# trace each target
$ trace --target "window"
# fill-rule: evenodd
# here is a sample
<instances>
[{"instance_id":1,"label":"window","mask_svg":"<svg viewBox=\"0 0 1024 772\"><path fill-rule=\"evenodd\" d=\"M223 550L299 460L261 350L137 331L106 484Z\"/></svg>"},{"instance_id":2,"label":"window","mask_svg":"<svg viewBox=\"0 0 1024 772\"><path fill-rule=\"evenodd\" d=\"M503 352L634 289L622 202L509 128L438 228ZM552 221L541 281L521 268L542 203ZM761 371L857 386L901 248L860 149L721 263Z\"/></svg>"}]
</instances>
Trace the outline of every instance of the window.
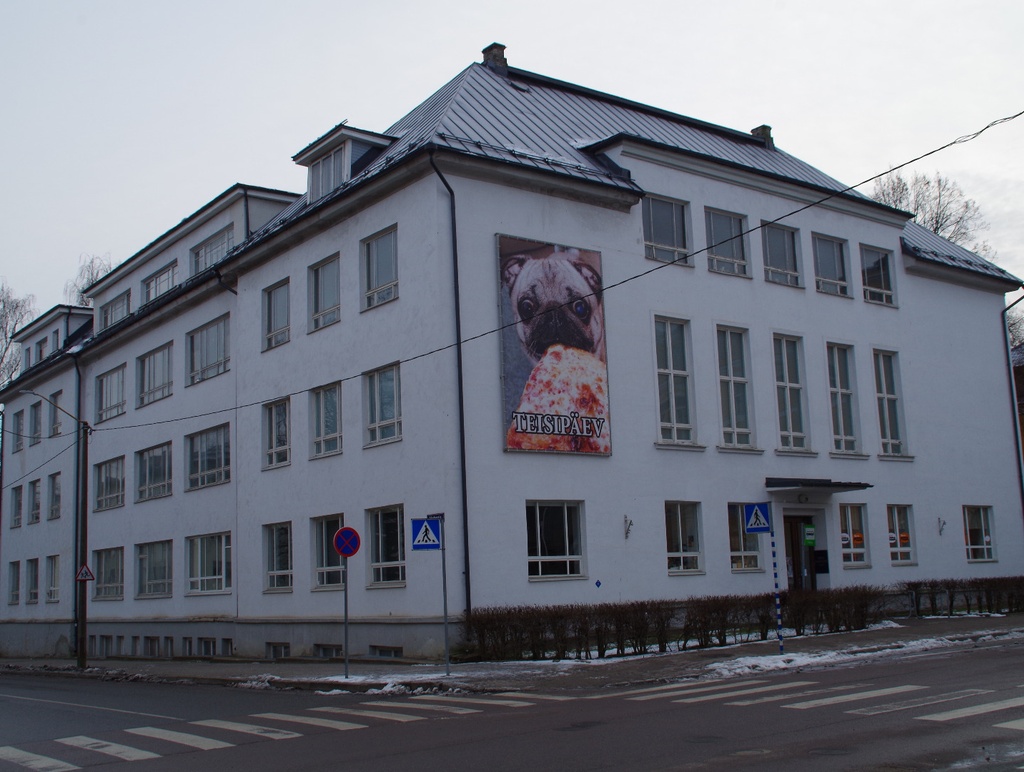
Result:
<instances>
[{"instance_id":1,"label":"window","mask_svg":"<svg viewBox=\"0 0 1024 772\"><path fill-rule=\"evenodd\" d=\"M138 358L137 363L138 406L142 407L171 395L172 391L172 343L168 343Z\"/></svg>"},{"instance_id":2,"label":"window","mask_svg":"<svg viewBox=\"0 0 1024 772\"><path fill-rule=\"evenodd\" d=\"M137 501L143 501L171 495L172 487L171 443L168 442L136 453L137 487Z\"/></svg>"},{"instance_id":3,"label":"window","mask_svg":"<svg viewBox=\"0 0 1024 772\"><path fill-rule=\"evenodd\" d=\"M655 333L659 410L660 442L686 443L693 441L693 426L691 420L689 378L687 355L686 322L666 319L655 319Z\"/></svg>"},{"instance_id":4,"label":"window","mask_svg":"<svg viewBox=\"0 0 1024 772\"><path fill-rule=\"evenodd\" d=\"M37 341L36 346L36 361L39 362L43 361L47 357L48 341L45 337Z\"/></svg>"},{"instance_id":5,"label":"window","mask_svg":"<svg viewBox=\"0 0 1024 772\"><path fill-rule=\"evenodd\" d=\"M22 486L16 486L11 489L11 501L10 524L10 528L16 528L22 526L23 490Z\"/></svg>"},{"instance_id":6,"label":"window","mask_svg":"<svg viewBox=\"0 0 1024 772\"><path fill-rule=\"evenodd\" d=\"M231 589L231 538L229 533L222 533L187 538L189 593L220 592Z\"/></svg>"},{"instance_id":7,"label":"window","mask_svg":"<svg viewBox=\"0 0 1024 772\"><path fill-rule=\"evenodd\" d=\"M899 407L896 354L890 352L874 351L874 359L876 394L882 451L883 455L902 455L904 451L901 428L901 417Z\"/></svg>"},{"instance_id":8,"label":"window","mask_svg":"<svg viewBox=\"0 0 1024 772\"><path fill-rule=\"evenodd\" d=\"M288 342L290 338L289 282L285 281L263 291L264 339L264 351Z\"/></svg>"},{"instance_id":9,"label":"window","mask_svg":"<svg viewBox=\"0 0 1024 772\"><path fill-rule=\"evenodd\" d=\"M335 384L312 390L313 450L314 457L337 453L342 450L341 399L341 383Z\"/></svg>"},{"instance_id":10,"label":"window","mask_svg":"<svg viewBox=\"0 0 1024 772\"><path fill-rule=\"evenodd\" d=\"M842 504L839 506L842 559L844 566L869 566L867 544L867 525L864 504Z\"/></svg>"},{"instance_id":11,"label":"window","mask_svg":"<svg viewBox=\"0 0 1024 772\"><path fill-rule=\"evenodd\" d=\"M58 519L61 515L61 473L57 472L48 476L48 519Z\"/></svg>"},{"instance_id":12,"label":"window","mask_svg":"<svg viewBox=\"0 0 1024 772\"><path fill-rule=\"evenodd\" d=\"M13 419L13 434L14 444L12 453L18 452L22 450L24 446L24 435L25 431L24 410L14 412Z\"/></svg>"},{"instance_id":13,"label":"window","mask_svg":"<svg viewBox=\"0 0 1024 772\"><path fill-rule=\"evenodd\" d=\"M366 374L367 400L367 435L368 445L400 439L402 432L399 366L393 365Z\"/></svg>"},{"instance_id":14,"label":"window","mask_svg":"<svg viewBox=\"0 0 1024 772\"><path fill-rule=\"evenodd\" d=\"M59 330L54 330L51 337L51 343L54 353L60 349L60 334Z\"/></svg>"},{"instance_id":15,"label":"window","mask_svg":"<svg viewBox=\"0 0 1024 772\"><path fill-rule=\"evenodd\" d=\"M748 384L745 349L745 331L720 327L717 331L723 437L723 445L730 447L750 447L752 443L751 423L748 408Z\"/></svg>"},{"instance_id":16,"label":"window","mask_svg":"<svg viewBox=\"0 0 1024 772\"><path fill-rule=\"evenodd\" d=\"M312 329L316 330L339 321L340 317L340 277L339 258L335 256L311 268L310 292L311 292L310 306L312 310Z\"/></svg>"},{"instance_id":17,"label":"window","mask_svg":"<svg viewBox=\"0 0 1024 772\"><path fill-rule=\"evenodd\" d=\"M893 565L915 563L915 556L914 550L915 544L912 522L911 507L906 505L887 505L887 511L889 532L890 558Z\"/></svg>"},{"instance_id":18,"label":"window","mask_svg":"<svg viewBox=\"0 0 1024 772\"><path fill-rule=\"evenodd\" d=\"M51 437L60 435L61 431L61 418L62 414L59 406L62 398L62 391L58 391L50 395L49 402L49 413L50 435Z\"/></svg>"},{"instance_id":19,"label":"window","mask_svg":"<svg viewBox=\"0 0 1024 772\"><path fill-rule=\"evenodd\" d=\"M198 274L221 260L233 246L233 230L230 226L195 247L191 251L192 275Z\"/></svg>"},{"instance_id":20,"label":"window","mask_svg":"<svg viewBox=\"0 0 1024 772\"><path fill-rule=\"evenodd\" d=\"M745 529L744 505L731 503L728 506L728 519L731 567L733 571L752 570L760 570L760 541L758 533L748 534Z\"/></svg>"},{"instance_id":21,"label":"window","mask_svg":"<svg viewBox=\"0 0 1024 772\"><path fill-rule=\"evenodd\" d=\"M28 524L39 523L41 515L40 485L41 481L37 479L29 482L28 489L28 507L27 520Z\"/></svg>"},{"instance_id":22,"label":"window","mask_svg":"<svg viewBox=\"0 0 1024 772\"><path fill-rule=\"evenodd\" d=\"M266 590L290 590L292 586L292 560L291 523L278 523L264 526L264 531L266 562Z\"/></svg>"},{"instance_id":23,"label":"window","mask_svg":"<svg viewBox=\"0 0 1024 772\"><path fill-rule=\"evenodd\" d=\"M94 551L93 556L96 580L94 584L94 599L122 599L124 591L123 580L124 572L122 547Z\"/></svg>"},{"instance_id":24,"label":"window","mask_svg":"<svg viewBox=\"0 0 1024 772\"><path fill-rule=\"evenodd\" d=\"M145 304L165 293L175 286L176 263L172 263L146 278L142 282L142 303Z\"/></svg>"},{"instance_id":25,"label":"window","mask_svg":"<svg viewBox=\"0 0 1024 772\"><path fill-rule=\"evenodd\" d=\"M685 204L652 197L646 197L642 201L643 232L645 245L645 257L669 263L690 264L687 249L685 219Z\"/></svg>"},{"instance_id":26,"label":"window","mask_svg":"<svg viewBox=\"0 0 1024 772\"><path fill-rule=\"evenodd\" d=\"M50 603L59 602L60 566L60 555L52 555L46 557L46 591L45 602Z\"/></svg>"},{"instance_id":27,"label":"window","mask_svg":"<svg viewBox=\"0 0 1024 772\"><path fill-rule=\"evenodd\" d=\"M699 531L699 504L688 502L665 502L665 513L668 569L670 573L695 572L702 570Z\"/></svg>"},{"instance_id":28,"label":"window","mask_svg":"<svg viewBox=\"0 0 1024 772\"><path fill-rule=\"evenodd\" d=\"M30 346L26 346L23 353L22 362L22 372L28 371L31 367L32 361L32 350Z\"/></svg>"},{"instance_id":29,"label":"window","mask_svg":"<svg viewBox=\"0 0 1024 772\"><path fill-rule=\"evenodd\" d=\"M746 275L747 267L742 236L743 228L743 217L736 215L706 209L706 221L709 269L719 272Z\"/></svg>"},{"instance_id":30,"label":"window","mask_svg":"<svg viewBox=\"0 0 1024 772\"><path fill-rule=\"evenodd\" d=\"M190 333L188 337L190 384L194 384L227 371L229 362L229 338L228 315Z\"/></svg>"},{"instance_id":31,"label":"window","mask_svg":"<svg viewBox=\"0 0 1024 772\"><path fill-rule=\"evenodd\" d=\"M191 490L230 481L230 448L229 425L225 424L187 437L188 477L188 488Z\"/></svg>"},{"instance_id":32,"label":"window","mask_svg":"<svg viewBox=\"0 0 1024 772\"><path fill-rule=\"evenodd\" d=\"M765 281L793 286L799 286L800 282L796 248L797 243L795 230L772 224L764 224L763 229L763 240Z\"/></svg>"},{"instance_id":33,"label":"window","mask_svg":"<svg viewBox=\"0 0 1024 772\"><path fill-rule=\"evenodd\" d=\"M35 558L26 560L26 604L34 604L38 603L39 597L39 562L38 558Z\"/></svg>"},{"instance_id":34,"label":"window","mask_svg":"<svg viewBox=\"0 0 1024 772\"><path fill-rule=\"evenodd\" d=\"M312 522L314 538L315 577L314 584L315 588L341 588L345 579L341 557L334 548L333 543L334 536L344 525L342 514L314 519Z\"/></svg>"},{"instance_id":35,"label":"window","mask_svg":"<svg viewBox=\"0 0 1024 772\"><path fill-rule=\"evenodd\" d=\"M817 291L824 293L845 296L849 296L849 291L844 251L844 242L824 236L814 235L812 239L814 255Z\"/></svg>"},{"instance_id":36,"label":"window","mask_svg":"<svg viewBox=\"0 0 1024 772\"><path fill-rule=\"evenodd\" d=\"M578 576L583 575L581 504L577 502L526 502L528 561L528 576L536 578Z\"/></svg>"},{"instance_id":37,"label":"window","mask_svg":"<svg viewBox=\"0 0 1024 772\"><path fill-rule=\"evenodd\" d=\"M288 464L290 460L289 400L285 399L265 405L263 410L264 440L264 467L269 468Z\"/></svg>"},{"instance_id":38,"label":"window","mask_svg":"<svg viewBox=\"0 0 1024 772\"><path fill-rule=\"evenodd\" d=\"M866 301L888 305L894 305L894 296L891 269L891 253L861 245L863 292Z\"/></svg>"},{"instance_id":39,"label":"window","mask_svg":"<svg viewBox=\"0 0 1024 772\"><path fill-rule=\"evenodd\" d=\"M126 411L125 386L125 364L101 375L96 378L97 422L101 422L122 414Z\"/></svg>"},{"instance_id":40,"label":"window","mask_svg":"<svg viewBox=\"0 0 1024 772\"><path fill-rule=\"evenodd\" d=\"M136 545L137 562L137 595L142 596L170 596L172 592L172 542L169 540Z\"/></svg>"},{"instance_id":41,"label":"window","mask_svg":"<svg viewBox=\"0 0 1024 772\"><path fill-rule=\"evenodd\" d=\"M14 561L9 563L8 581L8 604L15 605L20 603L20 590L21 584L20 561Z\"/></svg>"},{"instance_id":42,"label":"window","mask_svg":"<svg viewBox=\"0 0 1024 772\"><path fill-rule=\"evenodd\" d=\"M992 531L992 509L988 506L963 506L965 544L968 561L995 561L994 548L994 539Z\"/></svg>"},{"instance_id":43,"label":"window","mask_svg":"<svg viewBox=\"0 0 1024 772\"><path fill-rule=\"evenodd\" d=\"M104 329L127 317L130 312L130 291L125 291L100 308L100 329Z\"/></svg>"},{"instance_id":44,"label":"window","mask_svg":"<svg viewBox=\"0 0 1024 772\"><path fill-rule=\"evenodd\" d=\"M122 456L96 465L95 483L96 489L95 510L99 511L124 506L124 457Z\"/></svg>"},{"instance_id":45,"label":"window","mask_svg":"<svg viewBox=\"0 0 1024 772\"><path fill-rule=\"evenodd\" d=\"M799 338L777 335L773 338L777 402L780 434L780 446L784 449L806 449L806 437L803 424L803 394L802 379L799 361L801 342Z\"/></svg>"},{"instance_id":46,"label":"window","mask_svg":"<svg viewBox=\"0 0 1024 772\"><path fill-rule=\"evenodd\" d=\"M373 583L404 582L406 577L405 566L404 519L402 507L398 506L368 511L371 540L371 571Z\"/></svg>"},{"instance_id":47,"label":"window","mask_svg":"<svg viewBox=\"0 0 1024 772\"><path fill-rule=\"evenodd\" d=\"M29 425L30 445L38 444L41 440L42 434L42 401L31 404L29 408Z\"/></svg>"},{"instance_id":48,"label":"window","mask_svg":"<svg viewBox=\"0 0 1024 772\"><path fill-rule=\"evenodd\" d=\"M348 166L345 161L348 144L347 142L337 149L309 166L309 181L310 201L315 201L343 184L348 178Z\"/></svg>"},{"instance_id":49,"label":"window","mask_svg":"<svg viewBox=\"0 0 1024 772\"><path fill-rule=\"evenodd\" d=\"M397 230L393 228L364 242L365 308L370 308L394 299L398 297L397 252Z\"/></svg>"},{"instance_id":50,"label":"window","mask_svg":"<svg viewBox=\"0 0 1024 772\"><path fill-rule=\"evenodd\" d=\"M833 450L839 452L856 453L857 447L854 420L854 396L851 373L851 348L835 344L827 344L827 351L831 411L833 435Z\"/></svg>"}]
</instances>

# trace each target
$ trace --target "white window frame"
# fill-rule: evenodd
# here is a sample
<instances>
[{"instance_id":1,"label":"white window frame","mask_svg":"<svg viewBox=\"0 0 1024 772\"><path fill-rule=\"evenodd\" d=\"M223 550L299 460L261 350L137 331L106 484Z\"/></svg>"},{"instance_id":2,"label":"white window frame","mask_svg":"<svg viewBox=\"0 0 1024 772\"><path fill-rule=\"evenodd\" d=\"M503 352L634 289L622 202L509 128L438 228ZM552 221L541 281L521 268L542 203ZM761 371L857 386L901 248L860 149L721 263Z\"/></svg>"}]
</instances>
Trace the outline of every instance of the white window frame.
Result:
<instances>
[{"instance_id":1,"label":"white window frame","mask_svg":"<svg viewBox=\"0 0 1024 772\"><path fill-rule=\"evenodd\" d=\"M95 488L94 511L98 512L124 506L125 500L125 457L121 456L95 464L95 473L94 482Z\"/></svg>"},{"instance_id":2,"label":"white window frame","mask_svg":"<svg viewBox=\"0 0 1024 772\"><path fill-rule=\"evenodd\" d=\"M286 279L266 288L263 292L263 325L264 329L263 350L266 351L289 342L290 338L290 281Z\"/></svg>"},{"instance_id":3,"label":"white window frame","mask_svg":"<svg viewBox=\"0 0 1024 772\"><path fill-rule=\"evenodd\" d=\"M265 592L291 592L293 587L293 561L292 530L290 521L264 525L265 562Z\"/></svg>"},{"instance_id":4,"label":"white window frame","mask_svg":"<svg viewBox=\"0 0 1024 772\"><path fill-rule=\"evenodd\" d=\"M12 453L16 453L24 449L25 429L24 410L19 410L13 414L13 423L12 430L14 445L13 443Z\"/></svg>"},{"instance_id":5,"label":"white window frame","mask_svg":"<svg viewBox=\"0 0 1024 772\"><path fill-rule=\"evenodd\" d=\"M101 306L99 312L100 330L104 329L127 317L130 313L130 288L120 294L107 303Z\"/></svg>"},{"instance_id":6,"label":"white window frame","mask_svg":"<svg viewBox=\"0 0 1024 772\"><path fill-rule=\"evenodd\" d=\"M343 446L342 419L342 386L340 382L327 385L311 390L311 410L310 415L312 423L312 458L333 455L342 452ZM328 407L331 400L334 404L334 427L331 431Z\"/></svg>"},{"instance_id":7,"label":"white window frame","mask_svg":"<svg viewBox=\"0 0 1024 772\"><path fill-rule=\"evenodd\" d=\"M136 596L140 598L161 597L170 597L173 592L173 544L170 540L136 544L136 561L137 581Z\"/></svg>"},{"instance_id":8,"label":"white window frame","mask_svg":"<svg viewBox=\"0 0 1024 772\"><path fill-rule=\"evenodd\" d=\"M126 412L125 376L126 365L122 364L96 377L96 400L97 424L109 420Z\"/></svg>"},{"instance_id":9,"label":"white window frame","mask_svg":"<svg viewBox=\"0 0 1024 772\"><path fill-rule=\"evenodd\" d=\"M41 518L41 479L37 479L29 482L28 488L27 524L39 523Z\"/></svg>"},{"instance_id":10,"label":"white window frame","mask_svg":"<svg viewBox=\"0 0 1024 772\"><path fill-rule=\"evenodd\" d=\"M46 557L46 583L45 602L50 603L57 603L60 599L60 555L51 555Z\"/></svg>"},{"instance_id":11,"label":"white window frame","mask_svg":"<svg viewBox=\"0 0 1024 772\"><path fill-rule=\"evenodd\" d=\"M124 552L123 547L117 547L98 550L93 551L93 563L96 579L93 585L93 600L122 600L124 596Z\"/></svg>"},{"instance_id":12,"label":"white window frame","mask_svg":"<svg viewBox=\"0 0 1024 772\"><path fill-rule=\"evenodd\" d=\"M176 262L173 262L141 280L142 303L145 304L166 293L176 285Z\"/></svg>"},{"instance_id":13,"label":"white window frame","mask_svg":"<svg viewBox=\"0 0 1024 772\"><path fill-rule=\"evenodd\" d=\"M888 537L890 548L890 558L892 565L916 565L916 537L914 533L913 513L910 505L891 505L887 505Z\"/></svg>"},{"instance_id":14,"label":"white window frame","mask_svg":"<svg viewBox=\"0 0 1024 772\"><path fill-rule=\"evenodd\" d=\"M863 297L866 302L891 306L895 306L895 296L893 276L893 263L891 251L868 246L860 244L862 271Z\"/></svg>"},{"instance_id":15,"label":"white window frame","mask_svg":"<svg viewBox=\"0 0 1024 772\"><path fill-rule=\"evenodd\" d=\"M191 275L196 275L209 268L222 260L233 246L233 224L225 228L208 238L190 250L190 259Z\"/></svg>"},{"instance_id":16,"label":"white window frame","mask_svg":"<svg viewBox=\"0 0 1024 772\"><path fill-rule=\"evenodd\" d=\"M693 444L695 436L693 397L689 368L690 353L689 323L683 320L655 317L655 355L659 413L659 443L670 444Z\"/></svg>"},{"instance_id":17,"label":"white window frame","mask_svg":"<svg viewBox=\"0 0 1024 772\"><path fill-rule=\"evenodd\" d=\"M42 400L29 405L29 444L34 445L40 443L42 436Z\"/></svg>"},{"instance_id":18,"label":"white window frame","mask_svg":"<svg viewBox=\"0 0 1024 772\"><path fill-rule=\"evenodd\" d=\"M189 491L229 482L231 478L230 453L230 424L223 424L186 436L186 468L188 472L188 487Z\"/></svg>"},{"instance_id":19,"label":"white window frame","mask_svg":"<svg viewBox=\"0 0 1024 772\"><path fill-rule=\"evenodd\" d=\"M226 314L188 333L188 350L189 386L225 373L229 369L230 357L230 342L229 315Z\"/></svg>"},{"instance_id":20,"label":"white window frame","mask_svg":"<svg viewBox=\"0 0 1024 772\"><path fill-rule=\"evenodd\" d=\"M760 533L746 533L746 525L744 513L744 504L738 503L728 503L728 525L730 552L730 565L733 573L763 571L761 556L761 544Z\"/></svg>"},{"instance_id":21,"label":"white window frame","mask_svg":"<svg viewBox=\"0 0 1024 772\"><path fill-rule=\"evenodd\" d=\"M665 501L665 514L667 561L668 574L673 575L703 573L703 557L701 543L701 521L700 504L696 502Z\"/></svg>"},{"instance_id":22,"label":"white window frame","mask_svg":"<svg viewBox=\"0 0 1024 772\"><path fill-rule=\"evenodd\" d=\"M854 387L855 379L853 356L853 347L837 343L826 343L828 369L831 421L834 453L857 453L858 448L856 404Z\"/></svg>"},{"instance_id":23,"label":"white window frame","mask_svg":"<svg viewBox=\"0 0 1024 772\"><path fill-rule=\"evenodd\" d=\"M840 533L842 561L844 568L866 568L871 566L869 549L867 508L865 504L859 503L844 503L839 505Z\"/></svg>"},{"instance_id":24,"label":"white window frame","mask_svg":"<svg viewBox=\"0 0 1024 772\"><path fill-rule=\"evenodd\" d=\"M642 223L646 258L662 262L683 265L690 265L687 239L688 231L687 225L688 203L655 196L646 196L641 202Z\"/></svg>"},{"instance_id":25,"label":"white window frame","mask_svg":"<svg viewBox=\"0 0 1024 772\"><path fill-rule=\"evenodd\" d=\"M171 441L136 452L136 501L141 502L172 495L172 446Z\"/></svg>"},{"instance_id":26,"label":"white window frame","mask_svg":"<svg viewBox=\"0 0 1024 772\"><path fill-rule=\"evenodd\" d=\"M405 522L403 506L397 505L367 511L368 529L370 536L370 561L371 583L377 585L387 585L404 584L406 577L405 532Z\"/></svg>"},{"instance_id":27,"label":"white window frame","mask_svg":"<svg viewBox=\"0 0 1024 772\"><path fill-rule=\"evenodd\" d=\"M349 179L350 167L350 144L347 140L339 147L316 161L309 166L309 183L310 201L315 201L341 186Z\"/></svg>"},{"instance_id":28,"label":"white window frame","mask_svg":"<svg viewBox=\"0 0 1024 772\"><path fill-rule=\"evenodd\" d=\"M552 501L532 500L526 502L526 508L528 575L530 581L551 579L580 578L585 576L584 553L584 524L583 501Z\"/></svg>"},{"instance_id":29,"label":"white window frame","mask_svg":"<svg viewBox=\"0 0 1024 772\"><path fill-rule=\"evenodd\" d=\"M20 561L11 561L9 564L8 577L8 605L17 605L20 603L21 589L21 580Z\"/></svg>"},{"instance_id":30,"label":"white window frame","mask_svg":"<svg viewBox=\"0 0 1024 772\"><path fill-rule=\"evenodd\" d=\"M818 234L812 234L812 242L814 258L816 285L817 292L845 297L850 297L849 278L849 268L847 262L847 250L845 241L837 238ZM834 251L830 254L824 254L824 249L827 244Z\"/></svg>"},{"instance_id":31,"label":"white window frame","mask_svg":"<svg viewBox=\"0 0 1024 772\"><path fill-rule=\"evenodd\" d=\"M367 399L366 445L370 446L398 441L402 436L401 387L399 364L394 364L365 373L364 379Z\"/></svg>"},{"instance_id":32,"label":"white window frame","mask_svg":"<svg viewBox=\"0 0 1024 772\"><path fill-rule=\"evenodd\" d=\"M232 583L231 542L230 531L189 537L186 538L188 587L187 595L197 594L222 593L230 591Z\"/></svg>"},{"instance_id":33,"label":"white window frame","mask_svg":"<svg viewBox=\"0 0 1024 772\"><path fill-rule=\"evenodd\" d=\"M263 468L267 469L289 465L291 460L290 450L291 446L290 415L290 400L286 398L265 404L263 408L263 443L264 459Z\"/></svg>"},{"instance_id":34,"label":"white window frame","mask_svg":"<svg viewBox=\"0 0 1024 772\"><path fill-rule=\"evenodd\" d=\"M875 349L873 353L876 393L876 398L882 454L890 456L906 456L906 443L904 438L903 419L899 395L899 374L897 353Z\"/></svg>"},{"instance_id":35,"label":"white window frame","mask_svg":"<svg viewBox=\"0 0 1024 772\"><path fill-rule=\"evenodd\" d=\"M309 272L309 290L310 330L314 331L331 325L340 321L340 257L336 254L310 267Z\"/></svg>"},{"instance_id":36,"label":"white window frame","mask_svg":"<svg viewBox=\"0 0 1024 772\"><path fill-rule=\"evenodd\" d=\"M62 390L59 390L50 395L49 399L50 407L49 411L50 437L59 436L61 432L62 423L61 418L62 413L59 406L62 396Z\"/></svg>"},{"instance_id":37,"label":"white window frame","mask_svg":"<svg viewBox=\"0 0 1024 772\"><path fill-rule=\"evenodd\" d=\"M963 511L964 533L967 562L992 562L996 561L995 546L995 539L993 531L993 511L991 506L963 505Z\"/></svg>"},{"instance_id":38,"label":"white window frame","mask_svg":"<svg viewBox=\"0 0 1024 772\"><path fill-rule=\"evenodd\" d=\"M48 475L48 520L59 519L61 515L61 473L57 472Z\"/></svg>"},{"instance_id":39,"label":"white window frame","mask_svg":"<svg viewBox=\"0 0 1024 772\"><path fill-rule=\"evenodd\" d=\"M10 524L10 529L21 527L22 523L24 491L23 487L19 485L11 488L11 501Z\"/></svg>"},{"instance_id":40,"label":"white window frame","mask_svg":"<svg viewBox=\"0 0 1024 772\"><path fill-rule=\"evenodd\" d=\"M765 281L795 287L801 287L798 230L773 223L762 223L762 237ZM781 238L783 255L779 255L777 238Z\"/></svg>"},{"instance_id":41,"label":"white window frame","mask_svg":"<svg viewBox=\"0 0 1024 772\"><path fill-rule=\"evenodd\" d=\"M43 361L47 357L48 340L45 336L36 342L36 361L39 362Z\"/></svg>"},{"instance_id":42,"label":"white window frame","mask_svg":"<svg viewBox=\"0 0 1024 772\"><path fill-rule=\"evenodd\" d=\"M720 273L744 276L748 275L748 261L744 233L745 216L739 214L715 209L705 208L705 216L708 262L709 270Z\"/></svg>"},{"instance_id":43,"label":"white window frame","mask_svg":"<svg viewBox=\"0 0 1024 772\"><path fill-rule=\"evenodd\" d=\"M779 425L779 444L782 449L804 451L808 449L807 434L805 430L805 420L806 410L802 366L802 338L777 333L773 338L773 348L776 389L776 401Z\"/></svg>"},{"instance_id":44,"label":"white window frame","mask_svg":"<svg viewBox=\"0 0 1024 772\"><path fill-rule=\"evenodd\" d=\"M363 257L364 301L364 309L372 308L397 299L399 294L397 235L397 225L394 225L364 240L360 246ZM390 254L381 250L386 246L390 247Z\"/></svg>"},{"instance_id":45,"label":"white window frame","mask_svg":"<svg viewBox=\"0 0 1024 772\"><path fill-rule=\"evenodd\" d=\"M339 514L311 519L313 537L314 567L313 588L317 590L335 590L344 588L346 578L345 573L346 569L340 556L334 547L333 537L344 525L344 514Z\"/></svg>"},{"instance_id":46,"label":"white window frame","mask_svg":"<svg viewBox=\"0 0 1024 772\"><path fill-rule=\"evenodd\" d=\"M754 448L753 418L752 413L753 408L750 390L749 359L747 351L748 330L719 325L716 331L719 375L719 387L722 427L722 446L730 448Z\"/></svg>"},{"instance_id":47,"label":"white window frame","mask_svg":"<svg viewBox=\"0 0 1024 772\"><path fill-rule=\"evenodd\" d=\"M26 574L25 581L25 604L37 604L39 600L39 558L32 558L25 561Z\"/></svg>"},{"instance_id":48,"label":"white window frame","mask_svg":"<svg viewBox=\"0 0 1024 772\"><path fill-rule=\"evenodd\" d=\"M169 342L137 358L137 381L138 387L137 404L140 408L167 397L171 396L173 387L173 342Z\"/></svg>"}]
</instances>

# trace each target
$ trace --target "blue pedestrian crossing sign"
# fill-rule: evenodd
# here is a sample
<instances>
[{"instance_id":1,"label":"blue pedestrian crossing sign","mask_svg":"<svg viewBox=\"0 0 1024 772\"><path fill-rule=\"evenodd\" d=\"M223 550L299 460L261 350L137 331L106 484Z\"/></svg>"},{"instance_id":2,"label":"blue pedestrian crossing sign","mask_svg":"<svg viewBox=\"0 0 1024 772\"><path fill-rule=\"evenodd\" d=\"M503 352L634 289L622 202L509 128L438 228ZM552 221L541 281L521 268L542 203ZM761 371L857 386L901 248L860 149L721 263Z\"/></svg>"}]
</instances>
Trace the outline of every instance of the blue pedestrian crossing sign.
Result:
<instances>
[{"instance_id":1,"label":"blue pedestrian crossing sign","mask_svg":"<svg viewBox=\"0 0 1024 772\"><path fill-rule=\"evenodd\" d=\"M441 538L441 523L439 519L425 518L421 519L415 518L411 520L413 537L412 544L412 550L440 550L442 545Z\"/></svg>"},{"instance_id":2,"label":"blue pedestrian crossing sign","mask_svg":"<svg viewBox=\"0 0 1024 772\"><path fill-rule=\"evenodd\" d=\"M744 504L744 510L745 532L749 534L752 533L769 533L771 530L771 511L770 502L761 502L763 503Z\"/></svg>"}]
</instances>

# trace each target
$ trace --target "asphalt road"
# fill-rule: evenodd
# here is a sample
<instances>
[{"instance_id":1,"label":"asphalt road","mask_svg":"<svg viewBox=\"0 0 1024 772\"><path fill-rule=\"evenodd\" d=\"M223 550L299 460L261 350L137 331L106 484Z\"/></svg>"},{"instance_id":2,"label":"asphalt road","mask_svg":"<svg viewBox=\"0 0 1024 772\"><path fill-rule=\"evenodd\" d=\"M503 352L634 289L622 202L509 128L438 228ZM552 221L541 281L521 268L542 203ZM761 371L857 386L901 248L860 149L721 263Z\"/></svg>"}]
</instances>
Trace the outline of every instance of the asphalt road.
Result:
<instances>
[{"instance_id":1,"label":"asphalt road","mask_svg":"<svg viewBox=\"0 0 1024 772\"><path fill-rule=\"evenodd\" d=\"M0 770L27 768L52 772L82 768L148 770L400 770L745 770L849 770L1024 769L1024 643L1006 639L965 648L889 657L868 664L579 692L472 694L330 694L3 674L0 680Z\"/></svg>"}]
</instances>

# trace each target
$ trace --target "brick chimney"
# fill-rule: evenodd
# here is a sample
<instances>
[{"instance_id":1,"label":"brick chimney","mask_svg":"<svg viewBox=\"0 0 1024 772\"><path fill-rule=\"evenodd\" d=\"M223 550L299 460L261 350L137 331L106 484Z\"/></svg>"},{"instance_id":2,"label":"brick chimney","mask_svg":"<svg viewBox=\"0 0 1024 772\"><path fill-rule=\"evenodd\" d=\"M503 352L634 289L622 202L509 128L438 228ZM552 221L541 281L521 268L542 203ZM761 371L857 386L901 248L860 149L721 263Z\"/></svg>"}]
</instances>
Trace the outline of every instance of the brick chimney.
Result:
<instances>
[{"instance_id":1,"label":"brick chimney","mask_svg":"<svg viewBox=\"0 0 1024 772\"><path fill-rule=\"evenodd\" d=\"M751 130L751 135L763 140L767 149L771 150L775 149L771 126L763 124Z\"/></svg>"},{"instance_id":2,"label":"brick chimney","mask_svg":"<svg viewBox=\"0 0 1024 772\"><path fill-rule=\"evenodd\" d=\"M503 73L507 71L508 67L508 63L504 55L504 52L506 47L502 44L495 42L486 47L482 52L484 65Z\"/></svg>"}]
</instances>

